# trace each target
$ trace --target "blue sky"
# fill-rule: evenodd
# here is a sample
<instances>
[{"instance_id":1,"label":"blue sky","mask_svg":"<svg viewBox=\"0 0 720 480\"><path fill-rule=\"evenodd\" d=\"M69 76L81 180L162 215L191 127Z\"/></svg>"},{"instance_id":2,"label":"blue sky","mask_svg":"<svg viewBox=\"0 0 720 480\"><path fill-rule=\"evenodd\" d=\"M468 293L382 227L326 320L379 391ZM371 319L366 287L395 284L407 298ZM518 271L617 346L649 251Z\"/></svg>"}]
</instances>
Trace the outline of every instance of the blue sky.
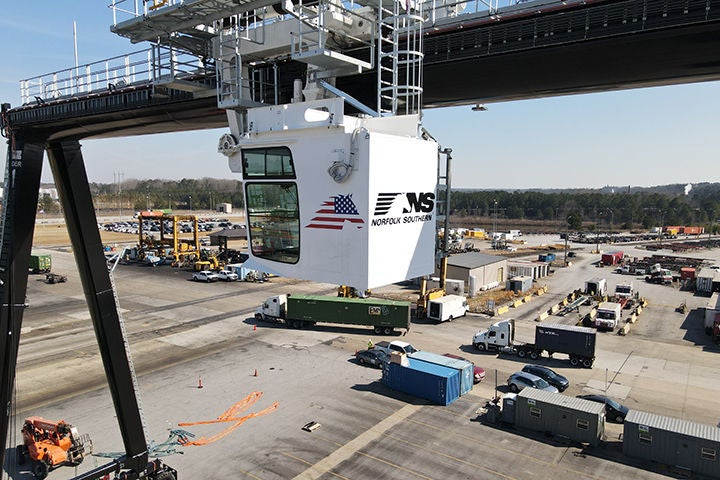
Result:
<instances>
[{"instance_id":1,"label":"blue sky","mask_svg":"<svg viewBox=\"0 0 720 480\"><path fill-rule=\"evenodd\" d=\"M491 104L486 112L472 112L470 106L425 110L424 125L444 146L454 149L453 186L460 188L595 188L610 185L646 186L675 183L720 182L719 151L720 82L704 83ZM142 49L146 45L135 45L109 31L113 13L107 6L111 0L57 0L34 3L31 9L26 2L4 2L0 19L0 42L5 46L0 71L0 101L20 105L19 80L74 66L73 21L77 22L79 63L88 63ZM114 172L123 172L125 178L231 178L225 157L216 153L217 140L225 130L202 131L82 142L90 181L112 183ZM50 170L46 167L43 179L51 182Z\"/></svg>"}]
</instances>

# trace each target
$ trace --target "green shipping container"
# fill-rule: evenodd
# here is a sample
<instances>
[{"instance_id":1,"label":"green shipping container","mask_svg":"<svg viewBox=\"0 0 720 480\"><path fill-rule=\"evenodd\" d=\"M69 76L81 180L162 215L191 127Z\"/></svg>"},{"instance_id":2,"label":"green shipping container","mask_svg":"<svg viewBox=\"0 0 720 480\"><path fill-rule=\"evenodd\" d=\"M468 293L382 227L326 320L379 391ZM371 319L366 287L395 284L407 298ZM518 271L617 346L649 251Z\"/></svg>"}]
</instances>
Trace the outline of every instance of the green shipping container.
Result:
<instances>
[{"instance_id":1,"label":"green shipping container","mask_svg":"<svg viewBox=\"0 0 720 480\"><path fill-rule=\"evenodd\" d=\"M323 296L292 295L287 298L287 319L292 320L299 320L312 323L331 323L372 326L377 334L383 333L388 334L392 332L394 328L409 330L410 324L410 303L406 302L371 298L350 298Z\"/></svg>"},{"instance_id":2,"label":"green shipping container","mask_svg":"<svg viewBox=\"0 0 720 480\"><path fill-rule=\"evenodd\" d=\"M36 255L32 254L30 258L29 270L33 273L49 273L52 266L51 255L47 254Z\"/></svg>"}]
</instances>

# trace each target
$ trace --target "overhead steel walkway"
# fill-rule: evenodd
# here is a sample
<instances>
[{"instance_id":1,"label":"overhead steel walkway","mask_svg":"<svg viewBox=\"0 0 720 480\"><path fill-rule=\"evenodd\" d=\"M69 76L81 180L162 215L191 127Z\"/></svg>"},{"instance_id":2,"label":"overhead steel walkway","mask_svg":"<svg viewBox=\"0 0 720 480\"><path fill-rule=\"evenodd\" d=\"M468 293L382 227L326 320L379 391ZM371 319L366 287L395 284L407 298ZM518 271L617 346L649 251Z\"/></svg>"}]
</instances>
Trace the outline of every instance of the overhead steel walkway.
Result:
<instances>
[{"instance_id":1,"label":"overhead steel walkway","mask_svg":"<svg viewBox=\"0 0 720 480\"><path fill-rule=\"evenodd\" d=\"M688 0L682 3L657 0L594 1L558 8L558 2L543 2L544 8L527 8L537 2L527 2L505 13L490 15L488 11L440 18L425 28L422 103L425 108L510 100L716 80L720 79L720 62L716 59L720 46L720 0ZM105 75L105 62L83 67L80 75L73 69L27 80L22 85L24 105L7 111L7 120L16 130L54 138L69 136L77 138L120 136L221 127L227 125L224 110L217 108L214 69L198 70L189 60L174 63L164 62L178 46L164 45L137 54L151 59L118 59L120 66ZM271 66L259 66L256 71L284 79L278 86L277 103L290 103L293 93L292 78L302 78L308 68L306 64L285 57ZM376 72L339 76L335 86L367 104L373 104L376 94ZM78 82L77 76L91 80Z\"/></svg>"}]
</instances>

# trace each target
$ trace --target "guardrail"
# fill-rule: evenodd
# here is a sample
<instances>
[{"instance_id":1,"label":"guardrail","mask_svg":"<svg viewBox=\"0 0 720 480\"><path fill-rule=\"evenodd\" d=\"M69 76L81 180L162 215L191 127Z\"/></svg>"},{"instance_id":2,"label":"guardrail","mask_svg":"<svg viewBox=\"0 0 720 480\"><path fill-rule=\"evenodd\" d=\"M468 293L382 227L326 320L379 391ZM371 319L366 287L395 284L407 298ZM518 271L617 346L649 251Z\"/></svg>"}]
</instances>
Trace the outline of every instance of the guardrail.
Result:
<instances>
[{"instance_id":1,"label":"guardrail","mask_svg":"<svg viewBox=\"0 0 720 480\"><path fill-rule=\"evenodd\" d=\"M104 91L111 91L133 85L168 82L174 80L183 79L196 81L211 78L214 85L215 66L200 57L179 49L162 46L154 46L150 48L111 58L26 79L20 81L21 99L23 105L34 102L41 103Z\"/></svg>"}]
</instances>

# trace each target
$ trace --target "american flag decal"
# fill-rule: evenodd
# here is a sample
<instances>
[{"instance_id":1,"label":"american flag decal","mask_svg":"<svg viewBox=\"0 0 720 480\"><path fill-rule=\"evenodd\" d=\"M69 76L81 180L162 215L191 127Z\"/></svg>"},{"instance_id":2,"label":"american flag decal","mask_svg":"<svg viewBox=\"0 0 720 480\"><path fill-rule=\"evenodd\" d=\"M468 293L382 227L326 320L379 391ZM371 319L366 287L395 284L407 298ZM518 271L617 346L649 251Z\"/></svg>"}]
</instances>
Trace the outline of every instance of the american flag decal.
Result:
<instances>
[{"instance_id":1,"label":"american flag decal","mask_svg":"<svg viewBox=\"0 0 720 480\"><path fill-rule=\"evenodd\" d=\"M346 195L341 195L331 196L328 201L323 202L321 208L316 211L316 216L312 218L311 223L306 226L306 228L335 229L340 231L344 226L345 222L355 223L357 228L362 228L363 221L352 199L352 194Z\"/></svg>"}]
</instances>

